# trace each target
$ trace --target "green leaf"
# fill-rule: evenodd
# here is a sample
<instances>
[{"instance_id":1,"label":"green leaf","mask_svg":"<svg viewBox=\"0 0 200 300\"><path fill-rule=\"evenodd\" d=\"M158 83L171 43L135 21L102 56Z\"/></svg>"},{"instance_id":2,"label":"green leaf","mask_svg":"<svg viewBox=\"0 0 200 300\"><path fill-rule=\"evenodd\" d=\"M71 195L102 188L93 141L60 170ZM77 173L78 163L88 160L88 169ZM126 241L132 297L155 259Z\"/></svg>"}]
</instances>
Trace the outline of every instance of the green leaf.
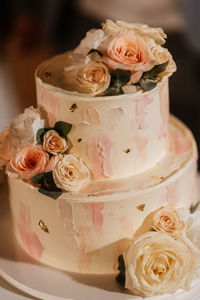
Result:
<instances>
[{"instance_id":1,"label":"green leaf","mask_svg":"<svg viewBox=\"0 0 200 300\"><path fill-rule=\"evenodd\" d=\"M40 184L43 177L44 177L45 173L42 173L38 174L35 176L31 178L31 181L36 184Z\"/></svg>"},{"instance_id":2,"label":"green leaf","mask_svg":"<svg viewBox=\"0 0 200 300\"><path fill-rule=\"evenodd\" d=\"M125 273L119 273L117 277L116 276L116 280L121 286L125 287Z\"/></svg>"},{"instance_id":3,"label":"green leaf","mask_svg":"<svg viewBox=\"0 0 200 300\"><path fill-rule=\"evenodd\" d=\"M44 189L40 187L38 190L41 194L45 195L54 199L55 200L62 194L62 190L61 189L58 191L49 191Z\"/></svg>"},{"instance_id":4,"label":"green leaf","mask_svg":"<svg viewBox=\"0 0 200 300\"><path fill-rule=\"evenodd\" d=\"M104 94L107 95L115 95L124 94L123 90L122 89L123 86L130 81L131 72L127 70L115 69L117 70L111 71L111 79L110 84L107 90L104 91Z\"/></svg>"},{"instance_id":5,"label":"green leaf","mask_svg":"<svg viewBox=\"0 0 200 300\"><path fill-rule=\"evenodd\" d=\"M109 96L113 95L117 95L124 94L123 89L120 87L111 87L109 88L104 91L104 95Z\"/></svg>"},{"instance_id":6,"label":"green leaf","mask_svg":"<svg viewBox=\"0 0 200 300\"><path fill-rule=\"evenodd\" d=\"M168 66L169 61L167 61L161 64L155 65L150 71L144 72L143 73L141 80L142 79L153 79L151 80L155 79L153 80L157 79L158 74L161 73L166 70L167 64Z\"/></svg>"},{"instance_id":7,"label":"green leaf","mask_svg":"<svg viewBox=\"0 0 200 300\"><path fill-rule=\"evenodd\" d=\"M155 81L148 79L144 80L141 80L140 86L141 86L144 91L149 91L156 87L157 83Z\"/></svg>"},{"instance_id":8,"label":"green leaf","mask_svg":"<svg viewBox=\"0 0 200 300\"><path fill-rule=\"evenodd\" d=\"M195 212L198 207L200 203L200 202L199 200L196 204L190 207L190 212L191 214Z\"/></svg>"},{"instance_id":9,"label":"green leaf","mask_svg":"<svg viewBox=\"0 0 200 300\"><path fill-rule=\"evenodd\" d=\"M88 53L89 56L91 53L95 53L95 52L101 57L103 57L103 54L101 53L102 52L97 49L93 49L95 48L91 49Z\"/></svg>"},{"instance_id":10,"label":"green leaf","mask_svg":"<svg viewBox=\"0 0 200 300\"><path fill-rule=\"evenodd\" d=\"M39 142L43 142L44 134L49 130L46 128L41 128L39 129L38 130L36 136L36 141Z\"/></svg>"},{"instance_id":11,"label":"green leaf","mask_svg":"<svg viewBox=\"0 0 200 300\"><path fill-rule=\"evenodd\" d=\"M125 272L125 265L123 255L120 255L118 258L118 264L119 262L118 270L122 271L120 272Z\"/></svg>"},{"instance_id":12,"label":"green leaf","mask_svg":"<svg viewBox=\"0 0 200 300\"><path fill-rule=\"evenodd\" d=\"M31 179L33 183L40 184L40 188L37 190L41 193L54 199L57 199L62 193L62 189L58 188L57 187L53 179L52 171L49 172L41 173L35 176Z\"/></svg>"},{"instance_id":13,"label":"green leaf","mask_svg":"<svg viewBox=\"0 0 200 300\"><path fill-rule=\"evenodd\" d=\"M125 287L125 265L123 255L120 255L118 258L118 260L119 264L118 269L120 272L116 278L117 282L124 287Z\"/></svg>"},{"instance_id":14,"label":"green leaf","mask_svg":"<svg viewBox=\"0 0 200 300\"><path fill-rule=\"evenodd\" d=\"M67 135L70 131L72 127L72 125L66 122L62 121L58 121L58 123L57 121L53 129L59 133L60 135L61 136L65 138L66 138Z\"/></svg>"}]
</instances>

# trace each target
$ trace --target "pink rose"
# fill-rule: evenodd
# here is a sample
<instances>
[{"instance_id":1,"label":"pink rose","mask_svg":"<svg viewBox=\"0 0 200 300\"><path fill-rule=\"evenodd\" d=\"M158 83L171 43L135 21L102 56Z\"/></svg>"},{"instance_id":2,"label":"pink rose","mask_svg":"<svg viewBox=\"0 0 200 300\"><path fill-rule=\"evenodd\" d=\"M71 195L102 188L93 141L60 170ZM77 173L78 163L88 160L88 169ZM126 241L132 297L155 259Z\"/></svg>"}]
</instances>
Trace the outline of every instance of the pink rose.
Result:
<instances>
[{"instance_id":1,"label":"pink rose","mask_svg":"<svg viewBox=\"0 0 200 300\"><path fill-rule=\"evenodd\" d=\"M107 65L112 69L117 69L130 70L136 78L136 72L142 75L142 72L152 69L155 64L155 60L152 54L150 49L144 39L132 31L127 31L129 32L120 33L108 43L104 54Z\"/></svg>"},{"instance_id":2,"label":"pink rose","mask_svg":"<svg viewBox=\"0 0 200 300\"><path fill-rule=\"evenodd\" d=\"M5 128L3 132L0 135L0 168L6 164L11 158L12 157L13 149L12 133L10 128Z\"/></svg>"},{"instance_id":3,"label":"pink rose","mask_svg":"<svg viewBox=\"0 0 200 300\"><path fill-rule=\"evenodd\" d=\"M19 177L22 179L29 179L38 174L44 172L49 162L49 158L48 154L44 151L43 147L39 145L35 146L30 145L20 148L14 155L11 159L10 162L7 167L6 173L10 176L14 177L15 178Z\"/></svg>"}]
</instances>

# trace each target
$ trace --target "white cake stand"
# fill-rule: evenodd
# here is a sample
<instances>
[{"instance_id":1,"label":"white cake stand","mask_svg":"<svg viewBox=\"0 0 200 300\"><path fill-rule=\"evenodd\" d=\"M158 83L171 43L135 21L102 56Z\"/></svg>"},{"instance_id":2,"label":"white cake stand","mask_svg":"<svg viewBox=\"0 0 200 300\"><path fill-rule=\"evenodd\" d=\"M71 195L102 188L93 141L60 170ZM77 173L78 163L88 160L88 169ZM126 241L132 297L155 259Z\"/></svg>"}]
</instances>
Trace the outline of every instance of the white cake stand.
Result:
<instances>
[{"instance_id":1,"label":"white cake stand","mask_svg":"<svg viewBox=\"0 0 200 300\"><path fill-rule=\"evenodd\" d=\"M40 299L51 300L95 300L138 300L143 298L131 295L127 293L117 285L114 276L103 276L81 275L63 272L38 263L28 256L17 244L12 229L12 223L7 199L8 197L8 191L5 183L0 189L0 275L13 286L29 295ZM163 299L176 300L200 300L200 282L195 282L189 292L180 291L175 295L168 295L148 298L148 300L159 300Z\"/></svg>"}]
</instances>

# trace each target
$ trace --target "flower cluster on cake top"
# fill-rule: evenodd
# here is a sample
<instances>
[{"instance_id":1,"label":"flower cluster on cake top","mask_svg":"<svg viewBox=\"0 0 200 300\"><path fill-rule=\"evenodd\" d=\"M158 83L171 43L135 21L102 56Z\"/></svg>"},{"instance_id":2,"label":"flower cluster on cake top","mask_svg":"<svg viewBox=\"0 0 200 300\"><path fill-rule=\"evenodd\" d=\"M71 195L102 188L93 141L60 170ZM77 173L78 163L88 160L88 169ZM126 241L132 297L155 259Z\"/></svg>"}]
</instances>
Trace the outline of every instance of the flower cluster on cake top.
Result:
<instances>
[{"instance_id":1,"label":"flower cluster on cake top","mask_svg":"<svg viewBox=\"0 0 200 300\"><path fill-rule=\"evenodd\" d=\"M147 91L153 89L162 78L171 74L176 70L176 66L169 51L164 47L165 43L166 35L161 28L152 28L142 24L133 24L120 21L115 22L108 20L102 24L102 29L93 29L87 32L86 36L81 42L79 46L75 48L70 57L70 65L64 69L64 76L67 83L73 82L73 89L79 92L94 95L116 95L126 93L133 93L139 90Z\"/></svg>"},{"instance_id":2,"label":"flower cluster on cake top","mask_svg":"<svg viewBox=\"0 0 200 300\"><path fill-rule=\"evenodd\" d=\"M62 191L75 192L79 191L81 187L87 184L90 178L90 172L84 163L81 159L68 152L69 146L69 142L67 136L71 129L71 124L61 121L57 122L53 128L49 127L41 111L32 107L25 109L24 113L17 116L12 122L10 128L5 128L3 132L0 135L0 168L5 168L7 175L11 178L19 178L29 183L38 187L40 192L55 199L61 195Z\"/></svg>"}]
</instances>

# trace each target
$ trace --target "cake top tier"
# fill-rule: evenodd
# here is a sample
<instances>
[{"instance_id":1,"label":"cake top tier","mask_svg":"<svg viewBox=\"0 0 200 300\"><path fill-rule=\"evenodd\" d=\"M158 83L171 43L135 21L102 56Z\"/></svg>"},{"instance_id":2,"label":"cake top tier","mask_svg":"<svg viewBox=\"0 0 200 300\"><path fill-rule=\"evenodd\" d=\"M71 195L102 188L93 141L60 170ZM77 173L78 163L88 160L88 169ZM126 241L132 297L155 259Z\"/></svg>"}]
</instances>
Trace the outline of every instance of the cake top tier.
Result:
<instances>
[{"instance_id":1,"label":"cake top tier","mask_svg":"<svg viewBox=\"0 0 200 300\"><path fill-rule=\"evenodd\" d=\"M93 96L100 95L102 96L117 95L125 93L134 93L140 90L148 91L154 88L162 78L170 75L176 70L176 66L169 51L164 47L165 43L166 35L161 28L152 28L143 24L133 24L120 21L114 22L108 19L100 29L93 29L87 32L86 36L82 40L77 48L75 48L68 56L63 56L63 60L59 64L51 65L51 71L47 70L39 75L43 82L59 87L63 89Z\"/></svg>"}]
</instances>

